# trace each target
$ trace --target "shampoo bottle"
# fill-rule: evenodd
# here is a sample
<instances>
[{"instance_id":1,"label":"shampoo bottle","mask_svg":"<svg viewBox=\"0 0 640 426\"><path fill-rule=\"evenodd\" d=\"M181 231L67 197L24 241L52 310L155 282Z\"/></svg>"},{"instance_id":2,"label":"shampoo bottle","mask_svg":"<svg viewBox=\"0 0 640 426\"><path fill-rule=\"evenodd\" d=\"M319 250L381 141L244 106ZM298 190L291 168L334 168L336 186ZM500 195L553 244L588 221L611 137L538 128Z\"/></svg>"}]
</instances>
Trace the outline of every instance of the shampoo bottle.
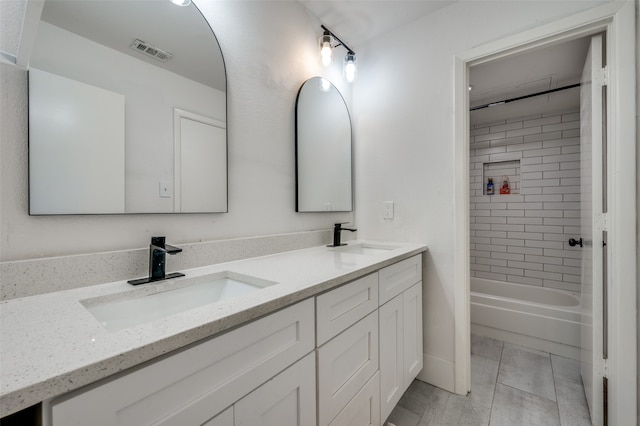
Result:
<instances>
[{"instance_id":1,"label":"shampoo bottle","mask_svg":"<svg viewBox=\"0 0 640 426\"><path fill-rule=\"evenodd\" d=\"M493 180L492 178L488 178L488 182L486 186L486 195L494 195L495 191Z\"/></svg>"}]
</instances>

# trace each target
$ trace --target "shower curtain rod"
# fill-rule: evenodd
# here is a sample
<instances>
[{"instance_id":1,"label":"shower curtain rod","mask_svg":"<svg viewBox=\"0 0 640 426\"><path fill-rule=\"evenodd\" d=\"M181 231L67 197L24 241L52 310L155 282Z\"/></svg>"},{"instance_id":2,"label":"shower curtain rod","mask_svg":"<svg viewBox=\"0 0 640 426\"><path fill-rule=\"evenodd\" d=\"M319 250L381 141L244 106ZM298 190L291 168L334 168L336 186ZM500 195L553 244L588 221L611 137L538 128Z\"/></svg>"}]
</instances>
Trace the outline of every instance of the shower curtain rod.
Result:
<instances>
[{"instance_id":1,"label":"shower curtain rod","mask_svg":"<svg viewBox=\"0 0 640 426\"><path fill-rule=\"evenodd\" d=\"M570 85L545 91L523 96L495 102L470 108L470 111L474 111L480 109L497 106L498 105L502 105L511 102L525 99L533 97L552 93L573 88L578 87L582 84L578 83L576 84Z\"/></svg>"}]
</instances>

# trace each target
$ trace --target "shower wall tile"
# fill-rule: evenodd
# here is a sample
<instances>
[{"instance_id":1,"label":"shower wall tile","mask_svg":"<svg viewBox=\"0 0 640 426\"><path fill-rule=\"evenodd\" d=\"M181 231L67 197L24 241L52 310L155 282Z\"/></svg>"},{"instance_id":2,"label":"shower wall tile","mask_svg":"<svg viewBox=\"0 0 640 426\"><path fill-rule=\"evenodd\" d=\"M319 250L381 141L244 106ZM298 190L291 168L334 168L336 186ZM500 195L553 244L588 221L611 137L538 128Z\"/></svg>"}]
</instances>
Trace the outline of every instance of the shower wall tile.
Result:
<instances>
[{"instance_id":1,"label":"shower wall tile","mask_svg":"<svg viewBox=\"0 0 640 426\"><path fill-rule=\"evenodd\" d=\"M579 235L580 217L580 114L576 110L562 113L534 115L517 119L477 125L471 130L470 153L470 216L472 235L472 276L503 280L515 283L564 289L576 292L580 292L580 251L567 245L568 239ZM510 161L516 159L520 162L517 182L513 186L520 194L498 195L500 182L496 182L496 195L484 196L483 170L492 162Z\"/></svg>"}]
</instances>

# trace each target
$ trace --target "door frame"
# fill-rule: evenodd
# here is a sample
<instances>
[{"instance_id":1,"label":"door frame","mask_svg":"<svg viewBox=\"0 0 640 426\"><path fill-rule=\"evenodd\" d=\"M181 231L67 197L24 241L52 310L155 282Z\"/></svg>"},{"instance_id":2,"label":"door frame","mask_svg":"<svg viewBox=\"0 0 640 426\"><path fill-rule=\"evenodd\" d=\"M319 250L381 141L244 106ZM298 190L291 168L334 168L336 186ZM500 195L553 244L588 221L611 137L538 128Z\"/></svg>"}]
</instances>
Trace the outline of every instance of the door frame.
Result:
<instances>
[{"instance_id":1,"label":"door frame","mask_svg":"<svg viewBox=\"0 0 640 426\"><path fill-rule=\"evenodd\" d=\"M609 233L609 369L609 424L635 424L637 412L636 283L636 190L635 43L629 41L635 40L635 6L633 1L619 1L605 4L550 23L460 53L454 57L454 168L455 172L454 217L454 318L455 322L454 351L455 393L466 394L470 389L470 258L469 189L469 108L468 78L470 66L528 50L606 31L607 65L609 69L608 100L608 171L607 188L609 195L608 229ZM634 283L618 289L615 283Z\"/></svg>"}]
</instances>

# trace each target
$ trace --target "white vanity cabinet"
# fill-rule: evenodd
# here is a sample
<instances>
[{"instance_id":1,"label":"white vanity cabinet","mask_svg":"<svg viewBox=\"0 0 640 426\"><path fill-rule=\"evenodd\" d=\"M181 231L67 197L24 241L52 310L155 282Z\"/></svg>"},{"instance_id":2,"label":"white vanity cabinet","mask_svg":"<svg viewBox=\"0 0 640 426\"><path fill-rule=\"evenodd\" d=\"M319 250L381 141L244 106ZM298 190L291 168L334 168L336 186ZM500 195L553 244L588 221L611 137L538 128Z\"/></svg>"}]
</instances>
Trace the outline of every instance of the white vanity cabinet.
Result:
<instances>
[{"instance_id":1,"label":"white vanity cabinet","mask_svg":"<svg viewBox=\"0 0 640 426\"><path fill-rule=\"evenodd\" d=\"M277 408L279 418L293 418L298 416L298 399L315 403L315 364L312 352L315 346L313 299L308 299L224 334L110 380L71 393L51 402L50 414L52 426L121 425L125 426L154 425L226 425L231 416L240 424L253 424L250 419L261 415L254 404L243 402L243 397L261 400L260 410L267 411L270 403L267 399L250 395L253 390L274 395L276 388L286 401L276 400L271 403ZM285 424L306 426L306 421ZM315 418L315 412L304 414L309 418ZM294 363L309 354L299 363ZM284 413L288 409L296 412ZM285 370L292 365L292 370Z\"/></svg>"},{"instance_id":2,"label":"white vanity cabinet","mask_svg":"<svg viewBox=\"0 0 640 426\"><path fill-rule=\"evenodd\" d=\"M422 303L421 262L420 256L415 256L380 270L380 299L381 305L379 309L380 379L380 418L385 421L405 391L423 367L422 342Z\"/></svg>"}]
</instances>

